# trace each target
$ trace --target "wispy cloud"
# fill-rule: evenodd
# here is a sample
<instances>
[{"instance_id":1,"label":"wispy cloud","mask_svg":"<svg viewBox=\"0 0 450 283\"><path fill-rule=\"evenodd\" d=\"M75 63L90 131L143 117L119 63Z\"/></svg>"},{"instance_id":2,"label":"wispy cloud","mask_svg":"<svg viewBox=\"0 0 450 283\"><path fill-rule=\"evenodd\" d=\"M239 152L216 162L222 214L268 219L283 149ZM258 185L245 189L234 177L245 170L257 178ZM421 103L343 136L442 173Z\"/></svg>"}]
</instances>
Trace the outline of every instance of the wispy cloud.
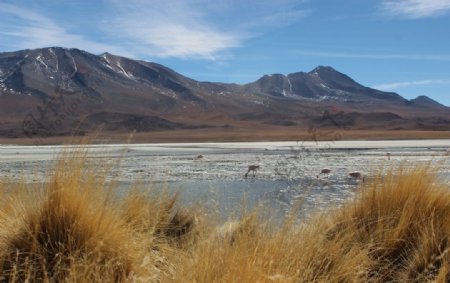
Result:
<instances>
[{"instance_id":1,"label":"wispy cloud","mask_svg":"<svg viewBox=\"0 0 450 283\"><path fill-rule=\"evenodd\" d=\"M218 53L231 48L239 46L241 39L239 35L228 33L214 27L203 21L201 14L197 13L185 2L180 1L160 2L130 1L126 3L117 1L112 1L118 14L117 18L104 22L104 30L114 33L118 37L128 40L137 52L158 57L179 57L183 58L194 57L208 59L216 59Z\"/></svg>"},{"instance_id":2,"label":"wispy cloud","mask_svg":"<svg viewBox=\"0 0 450 283\"><path fill-rule=\"evenodd\" d=\"M232 49L244 46L249 39L260 36L281 27L295 23L310 12L303 5L309 0L260 0L257 5L251 1L230 0L224 1L196 0L173 0L169 1L149 0L101 0L94 5L102 13L86 15L87 19L78 15L70 9L50 7L52 1L42 1L39 6L25 5L20 2L12 4L0 3L0 46L10 48L35 48L49 46L77 47L94 53L109 52L124 56L146 58L167 58L204 59L218 62L232 58ZM90 27L81 31L80 26Z\"/></svg>"},{"instance_id":3,"label":"wispy cloud","mask_svg":"<svg viewBox=\"0 0 450 283\"><path fill-rule=\"evenodd\" d=\"M428 85L437 85L450 84L450 80L421 80L417 81L412 81L398 82L383 84L372 86L372 88L388 91L395 90L401 88L413 86Z\"/></svg>"},{"instance_id":4,"label":"wispy cloud","mask_svg":"<svg viewBox=\"0 0 450 283\"><path fill-rule=\"evenodd\" d=\"M35 48L52 46L75 47L80 48L95 53L99 53L107 51L125 55L132 56L132 54L120 47L113 45L105 44L89 40L81 35L71 33L66 30L49 18L31 10L14 5L0 3L0 17L6 18L7 16L10 20L10 23L4 23L0 34L0 39L6 36L14 39L12 42L13 47L21 49L28 48Z\"/></svg>"},{"instance_id":5,"label":"wispy cloud","mask_svg":"<svg viewBox=\"0 0 450 283\"><path fill-rule=\"evenodd\" d=\"M130 48L135 49L138 53L160 57L195 58L218 61L229 57L232 49L242 46L248 39L263 33L264 28L282 26L290 24L304 16L306 12L298 8L292 6L295 1L291 0L282 0L276 3L269 1L262 1L257 5L245 7L246 3L241 3L234 0L228 1L217 1L195 0L151 1L133 0L127 1L109 0L110 5L118 16L103 22L104 29L130 42ZM223 22L229 23L224 26ZM236 9L241 6L241 10Z\"/></svg>"},{"instance_id":6,"label":"wispy cloud","mask_svg":"<svg viewBox=\"0 0 450 283\"><path fill-rule=\"evenodd\" d=\"M450 61L450 54L395 54L373 53L358 53L336 52L325 52L319 51L299 50L295 50L291 52L298 55L310 56L315 57L340 58L353 59L359 59L390 60L394 59L403 60L418 60L441 61Z\"/></svg>"},{"instance_id":7,"label":"wispy cloud","mask_svg":"<svg viewBox=\"0 0 450 283\"><path fill-rule=\"evenodd\" d=\"M384 12L388 14L393 15L403 16L407 18L415 19L439 16L446 13L450 12L450 0L384 0L382 3L382 8Z\"/></svg>"}]
</instances>

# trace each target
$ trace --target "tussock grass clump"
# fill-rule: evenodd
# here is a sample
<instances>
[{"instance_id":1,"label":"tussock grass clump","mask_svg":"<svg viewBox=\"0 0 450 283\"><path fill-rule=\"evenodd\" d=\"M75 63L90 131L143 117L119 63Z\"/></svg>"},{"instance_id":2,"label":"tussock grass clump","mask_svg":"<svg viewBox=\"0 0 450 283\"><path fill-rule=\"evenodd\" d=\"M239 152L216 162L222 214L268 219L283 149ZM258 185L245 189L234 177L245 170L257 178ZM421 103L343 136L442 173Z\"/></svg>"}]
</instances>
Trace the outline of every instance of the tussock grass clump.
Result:
<instances>
[{"instance_id":1,"label":"tussock grass clump","mask_svg":"<svg viewBox=\"0 0 450 283\"><path fill-rule=\"evenodd\" d=\"M181 282L187 278L187 282L411 282L422 282L427 281L448 282L450 278L449 238L450 234L450 187L439 182L432 168L426 167L390 172L387 176L376 178L370 183L361 187L356 198L343 206L331 211L330 215L321 214L301 226L293 225L294 219L288 219L280 228L272 229L263 221L259 221L254 217L246 217L233 225L232 241L225 241L221 238L212 238L199 244L193 252L194 256L179 269L176 281Z\"/></svg>"},{"instance_id":2,"label":"tussock grass clump","mask_svg":"<svg viewBox=\"0 0 450 283\"><path fill-rule=\"evenodd\" d=\"M45 182L40 185L28 186L24 183L9 185L2 184L3 199L0 211L0 268L1 280L9 282L40 281L61 282L119 282L129 280L150 281L153 275L169 272L168 254L175 254L173 246L166 238L181 237L192 230L194 217L178 213L175 206L176 197L161 197L153 199L144 193L132 193L128 196L118 199L110 183L106 181L104 169L87 165L86 152L78 151L72 153L66 153Z\"/></svg>"},{"instance_id":3,"label":"tussock grass clump","mask_svg":"<svg viewBox=\"0 0 450 283\"><path fill-rule=\"evenodd\" d=\"M368 279L376 281L432 281L447 282L450 278L450 259L448 253L450 249L449 241L450 233L450 191L448 185L439 182L435 168L427 167L408 169L400 168L398 172L390 172L381 182L381 178L364 187L362 192L354 203L348 204L333 220L335 224L326 234L330 241L345 242L345 248L363 247L370 262L366 267Z\"/></svg>"},{"instance_id":4,"label":"tussock grass clump","mask_svg":"<svg viewBox=\"0 0 450 283\"><path fill-rule=\"evenodd\" d=\"M281 225L274 225L255 210L223 224L204 217L195 209L178 209L176 196L160 195L156 197L137 189L130 189L128 194L117 196L113 183L106 180L105 169L86 162L86 152L77 151L62 158L43 184L32 186L23 181L15 184L0 184L0 190L3 194L0 210L0 281L11 282L273 282L420 282L428 281L445 282L450 281L450 192L448 184L440 182L433 167L424 167L394 171L361 185L355 198L342 206L316 216L301 225L294 216L287 217Z\"/></svg>"}]
</instances>

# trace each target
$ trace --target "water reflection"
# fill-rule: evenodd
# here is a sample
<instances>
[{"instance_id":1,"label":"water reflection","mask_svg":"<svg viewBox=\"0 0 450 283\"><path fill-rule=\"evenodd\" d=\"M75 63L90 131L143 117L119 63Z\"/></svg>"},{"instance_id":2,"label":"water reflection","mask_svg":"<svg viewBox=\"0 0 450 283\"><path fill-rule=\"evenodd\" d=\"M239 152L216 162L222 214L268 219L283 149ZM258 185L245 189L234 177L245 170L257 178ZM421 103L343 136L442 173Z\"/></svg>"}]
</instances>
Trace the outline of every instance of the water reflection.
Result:
<instances>
[{"instance_id":1,"label":"water reflection","mask_svg":"<svg viewBox=\"0 0 450 283\"><path fill-rule=\"evenodd\" d=\"M295 214L301 219L305 219L314 212L320 210L341 204L347 199L352 197L357 187L357 182L351 179L337 180L310 178L293 180L260 180L256 179L234 180L198 180L176 181L145 184L143 187L150 186L152 194L157 192L172 195L178 192L180 204L184 206L199 205L209 213L218 214L223 220L232 216L236 216L244 210L249 211L258 207L262 213L279 220L283 219L295 206ZM128 191L130 183L123 181L120 185L124 194Z\"/></svg>"}]
</instances>

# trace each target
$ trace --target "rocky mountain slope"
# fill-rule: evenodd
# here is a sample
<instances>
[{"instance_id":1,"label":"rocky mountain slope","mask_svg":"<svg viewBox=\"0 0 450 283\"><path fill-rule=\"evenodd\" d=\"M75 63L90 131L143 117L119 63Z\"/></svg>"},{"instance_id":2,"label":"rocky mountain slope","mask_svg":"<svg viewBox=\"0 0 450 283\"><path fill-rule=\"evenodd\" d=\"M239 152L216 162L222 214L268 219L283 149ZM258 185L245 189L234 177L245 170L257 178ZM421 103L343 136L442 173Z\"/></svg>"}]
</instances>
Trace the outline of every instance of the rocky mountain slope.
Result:
<instances>
[{"instance_id":1,"label":"rocky mountain slope","mask_svg":"<svg viewBox=\"0 0 450 283\"><path fill-rule=\"evenodd\" d=\"M12 137L65 135L89 132L103 125L104 130L112 132L174 130L180 129L246 127L294 127L307 129L313 127L341 127L351 129L427 129L450 130L450 109L424 96L409 101L395 93L381 91L362 86L349 77L329 67L320 66L309 72L301 72L285 75L278 74L266 75L254 82L243 85L195 81L161 65L108 54L94 55L81 50L54 47L39 49L0 53L0 136Z\"/></svg>"}]
</instances>

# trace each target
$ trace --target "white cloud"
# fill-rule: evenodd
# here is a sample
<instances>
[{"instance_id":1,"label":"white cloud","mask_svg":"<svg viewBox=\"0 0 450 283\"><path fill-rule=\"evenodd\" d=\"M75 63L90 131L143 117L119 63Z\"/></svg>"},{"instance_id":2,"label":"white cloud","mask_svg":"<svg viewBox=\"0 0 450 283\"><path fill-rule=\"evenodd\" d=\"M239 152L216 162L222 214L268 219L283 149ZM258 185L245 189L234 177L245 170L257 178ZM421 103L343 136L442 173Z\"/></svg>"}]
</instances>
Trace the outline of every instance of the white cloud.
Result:
<instances>
[{"instance_id":1,"label":"white cloud","mask_svg":"<svg viewBox=\"0 0 450 283\"><path fill-rule=\"evenodd\" d=\"M217 58L217 53L240 45L241 38L237 35L224 32L216 29L203 23L196 18L188 19L180 17L168 11L159 12L152 9L144 9L140 8L129 12L118 17L116 21L110 23L108 29L113 27L112 31L121 37L130 41L136 50L140 53L144 53L159 57L179 57L184 58L193 57L213 60Z\"/></svg>"},{"instance_id":2,"label":"white cloud","mask_svg":"<svg viewBox=\"0 0 450 283\"><path fill-rule=\"evenodd\" d=\"M384 0L382 3L382 9L387 13L391 15L396 15L403 16L409 18L414 19L439 16L445 13L450 12L450 0Z\"/></svg>"},{"instance_id":3,"label":"white cloud","mask_svg":"<svg viewBox=\"0 0 450 283\"><path fill-rule=\"evenodd\" d=\"M168 1L158 0L103 0L96 3L95 7L102 10L94 17L88 13L85 20L78 15L74 17L72 11L47 7L48 1L38 6L43 12L38 12L32 5L28 6L21 4L0 4L0 46L17 49L53 46L74 47L86 50L93 53L109 52L115 54L131 57L152 58L150 57L169 58L201 59L214 61L218 64L232 57L232 50L243 45L250 39L298 21L311 11L301 8L306 0L261 0L256 4L252 1L230 0L219 1L201 0L172 0ZM81 26L89 29L80 30Z\"/></svg>"},{"instance_id":4,"label":"white cloud","mask_svg":"<svg viewBox=\"0 0 450 283\"><path fill-rule=\"evenodd\" d=\"M450 84L450 80L420 80L418 81L414 81L398 82L383 84L372 86L372 88L381 90L390 91L395 90L401 88L412 86L429 85L435 85Z\"/></svg>"},{"instance_id":5,"label":"white cloud","mask_svg":"<svg viewBox=\"0 0 450 283\"><path fill-rule=\"evenodd\" d=\"M127 1L109 0L110 5L117 16L104 22L103 27L112 34L129 42L130 48L141 54L160 57L195 58L215 61L229 58L232 49L243 45L247 39L263 33L265 28L287 25L294 22L305 15L305 12L299 9L288 9L296 1L290 0L285 0L275 3L271 1L261 1L258 5L233 1L221 1L191 0L153 1L131 0Z\"/></svg>"},{"instance_id":6,"label":"white cloud","mask_svg":"<svg viewBox=\"0 0 450 283\"><path fill-rule=\"evenodd\" d=\"M13 24L5 25L0 32L0 36L2 35L14 38L13 43L14 47L19 49L47 47L51 46L74 47L96 53L108 52L121 54L125 56L132 56L131 53L118 46L100 43L89 40L81 35L71 33L67 31L59 25L50 19L33 11L24 8L9 4L4 4L0 3L0 16L9 17L13 19Z\"/></svg>"},{"instance_id":7,"label":"white cloud","mask_svg":"<svg viewBox=\"0 0 450 283\"><path fill-rule=\"evenodd\" d=\"M359 59L390 60L394 59L403 60L408 60L443 61L450 61L450 55L442 54L401 54L395 53L391 54L375 53L358 53L336 52L327 52L304 50L295 50L291 52L298 55L302 55L316 57L336 58Z\"/></svg>"}]
</instances>

